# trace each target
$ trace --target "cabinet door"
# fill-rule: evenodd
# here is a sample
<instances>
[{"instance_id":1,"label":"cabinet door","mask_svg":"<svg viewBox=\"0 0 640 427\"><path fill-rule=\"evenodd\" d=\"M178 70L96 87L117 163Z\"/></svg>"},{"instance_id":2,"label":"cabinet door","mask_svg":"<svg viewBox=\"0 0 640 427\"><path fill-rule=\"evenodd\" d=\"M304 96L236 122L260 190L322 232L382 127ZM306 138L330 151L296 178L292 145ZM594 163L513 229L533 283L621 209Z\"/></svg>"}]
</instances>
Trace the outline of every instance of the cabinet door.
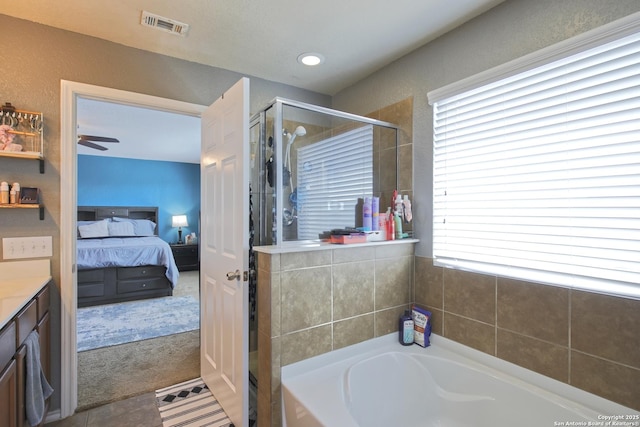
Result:
<instances>
[{"instance_id":1,"label":"cabinet door","mask_svg":"<svg viewBox=\"0 0 640 427\"><path fill-rule=\"evenodd\" d=\"M17 377L15 360L11 360L11 361L0 375L0 426L15 427L17 426L17 386L16 381Z\"/></svg>"},{"instance_id":2,"label":"cabinet door","mask_svg":"<svg viewBox=\"0 0 640 427\"><path fill-rule=\"evenodd\" d=\"M17 417L17 426L22 427L29 426L29 422L26 418L25 393L26 379L26 346L22 345L17 351L15 356L16 366L16 387L17 395L16 399Z\"/></svg>"}]
</instances>

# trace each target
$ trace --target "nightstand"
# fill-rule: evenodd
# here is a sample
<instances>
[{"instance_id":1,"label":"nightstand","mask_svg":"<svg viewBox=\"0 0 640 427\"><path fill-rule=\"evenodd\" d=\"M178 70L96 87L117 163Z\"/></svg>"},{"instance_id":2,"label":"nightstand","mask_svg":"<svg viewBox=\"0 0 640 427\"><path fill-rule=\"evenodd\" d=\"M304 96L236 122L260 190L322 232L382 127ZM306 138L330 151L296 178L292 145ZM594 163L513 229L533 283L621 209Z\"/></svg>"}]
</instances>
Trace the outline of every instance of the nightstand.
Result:
<instances>
[{"instance_id":1,"label":"nightstand","mask_svg":"<svg viewBox=\"0 0 640 427\"><path fill-rule=\"evenodd\" d=\"M170 244L171 249L174 256L175 261L179 271L195 270L199 269L199 249L197 244L190 245L182 244Z\"/></svg>"}]
</instances>

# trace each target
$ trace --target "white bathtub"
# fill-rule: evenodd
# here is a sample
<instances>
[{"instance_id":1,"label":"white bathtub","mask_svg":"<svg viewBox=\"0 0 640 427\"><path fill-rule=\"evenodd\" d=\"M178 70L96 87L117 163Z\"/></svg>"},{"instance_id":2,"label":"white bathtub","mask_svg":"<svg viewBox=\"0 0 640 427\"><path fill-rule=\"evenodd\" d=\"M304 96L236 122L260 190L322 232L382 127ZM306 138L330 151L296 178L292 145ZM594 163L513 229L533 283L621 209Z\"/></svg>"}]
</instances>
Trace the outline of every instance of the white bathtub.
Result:
<instances>
[{"instance_id":1,"label":"white bathtub","mask_svg":"<svg viewBox=\"0 0 640 427\"><path fill-rule=\"evenodd\" d=\"M634 423L618 425L640 425L640 413L615 403L441 337L432 335L432 346L423 348L416 345L404 347L397 342L397 333L385 336L286 366L281 370L284 427L416 427L439 426L498 427L502 426L535 427L577 425L606 425L607 421L616 420Z\"/></svg>"}]
</instances>

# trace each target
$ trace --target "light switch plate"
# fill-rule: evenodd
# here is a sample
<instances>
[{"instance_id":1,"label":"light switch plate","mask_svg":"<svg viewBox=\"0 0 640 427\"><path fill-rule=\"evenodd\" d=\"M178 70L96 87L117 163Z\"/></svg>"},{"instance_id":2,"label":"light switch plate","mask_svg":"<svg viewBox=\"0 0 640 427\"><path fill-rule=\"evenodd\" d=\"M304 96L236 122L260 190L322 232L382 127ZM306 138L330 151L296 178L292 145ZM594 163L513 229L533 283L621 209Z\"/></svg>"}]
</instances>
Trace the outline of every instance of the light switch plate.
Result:
<instances>
[{"instance_id":1,"label":"light switch plate","mask_svg":"<svg viewBox=\"0 0 640 427\"><path fill-rule=\"evenodd\" d=\"M32 236L28 237L2 238L3 248L3 259L37 258L48 257L52 257L52 236Z\"/></svg>"}]
</instances>

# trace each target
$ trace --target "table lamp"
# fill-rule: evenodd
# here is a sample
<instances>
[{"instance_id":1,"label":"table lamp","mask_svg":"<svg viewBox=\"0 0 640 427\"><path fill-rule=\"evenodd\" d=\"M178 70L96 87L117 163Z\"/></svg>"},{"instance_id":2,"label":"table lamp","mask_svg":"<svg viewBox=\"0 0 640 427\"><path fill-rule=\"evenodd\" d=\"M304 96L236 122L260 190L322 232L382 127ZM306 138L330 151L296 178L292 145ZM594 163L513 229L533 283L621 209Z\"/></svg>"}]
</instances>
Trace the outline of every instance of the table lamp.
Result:
<instances>
[{"instance_id":1,"label":"table lamp","mask_svg":"<svg viewBox=\"0 0 640 427\"><path fill-rule=\"evenodd\" d=\"M187 216L185 215L176 215L172 216L172 227L178 227L178 244L183 244L182 237L182 227L187 227L188 225Z\"/></svg>"}]
</instances>

